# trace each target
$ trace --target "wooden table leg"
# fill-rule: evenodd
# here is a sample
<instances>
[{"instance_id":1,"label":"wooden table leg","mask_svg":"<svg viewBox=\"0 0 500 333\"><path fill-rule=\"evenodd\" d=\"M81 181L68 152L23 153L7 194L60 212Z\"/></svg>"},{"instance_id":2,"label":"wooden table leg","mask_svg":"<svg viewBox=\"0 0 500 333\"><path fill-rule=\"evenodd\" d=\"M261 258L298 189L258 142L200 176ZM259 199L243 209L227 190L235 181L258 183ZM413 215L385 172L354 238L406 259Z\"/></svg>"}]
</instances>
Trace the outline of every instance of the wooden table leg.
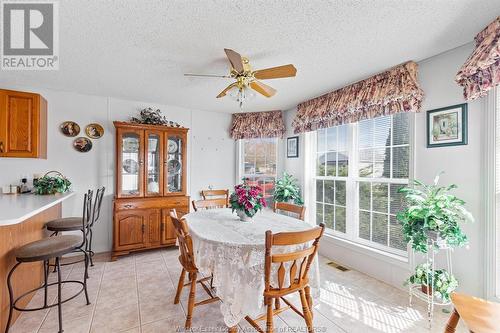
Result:
<instances>
[{"instance_id":1,"label":"wooden table leg","mask_svg":"<svg viewBox=\"0 0 500 333\"><path fill-rule=\"evenodd\" d=\"M238 331L238 326L236 325L237 326L229 327L228 328L228 333L237 333Z\"/></svg>"},{"instance_id":2,"label":"wooden table leg","mask_svg":"<svg viewBox=\"0 0 500 333\"><path fill-rule=\"evenodd\" d=\"M456 328L460 317L456 309L454 309L449 319L445 328L445 333L452 333L456 332Z\"/></svg>"}]
</instances>

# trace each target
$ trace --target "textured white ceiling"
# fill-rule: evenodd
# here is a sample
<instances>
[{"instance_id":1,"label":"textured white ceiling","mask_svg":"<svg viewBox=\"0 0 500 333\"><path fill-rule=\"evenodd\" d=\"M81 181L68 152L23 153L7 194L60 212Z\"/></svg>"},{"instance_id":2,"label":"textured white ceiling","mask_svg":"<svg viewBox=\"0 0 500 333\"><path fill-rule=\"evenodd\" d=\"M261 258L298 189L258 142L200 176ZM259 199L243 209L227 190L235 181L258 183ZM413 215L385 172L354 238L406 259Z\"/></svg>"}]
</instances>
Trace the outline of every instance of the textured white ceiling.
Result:
<instances>
[{"instance_id":1,"label":"textured white ceiling","mask_svg":"<svg viewBox=\"0 0 500 333\"><path fill-rule=\"evenodd\" d=\"M500 0L429 0L329 1L309 0L277 1L249 0L245 1L223 0L186 1L180 0L90 0L62 0L60 4L60 71L17 72L0 71L0 85L5 86L13 84L56 89L176 105L194 109L230 112L238 112L237 103L228 97L221 99L214 98L231 81L227 79L197 78L185 78L182 73L202 73L225 74L229 71L223 48L231 48L249 57L254 69L294 63L298 71L296 78L264 81L278 90L278 94L269 99L259 96L245 106L247 111L256 111L292 108L298 103L365 77L407 60L420 60L472 41L474 36L500 13Z\"/></svg>"}]
</instances>

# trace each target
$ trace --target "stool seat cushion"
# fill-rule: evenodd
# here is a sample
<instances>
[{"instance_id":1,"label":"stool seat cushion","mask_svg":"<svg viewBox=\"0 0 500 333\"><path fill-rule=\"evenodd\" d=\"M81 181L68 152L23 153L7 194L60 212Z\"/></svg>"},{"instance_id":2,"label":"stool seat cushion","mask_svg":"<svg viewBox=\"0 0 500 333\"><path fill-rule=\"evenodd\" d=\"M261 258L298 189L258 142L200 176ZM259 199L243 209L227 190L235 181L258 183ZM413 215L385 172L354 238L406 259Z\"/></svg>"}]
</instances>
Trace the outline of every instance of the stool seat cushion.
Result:
<instances>
[{"instance_id":1,"label":"stool seat cushion","mask_svg":"<svg viewBox=\"0 0 500 333\"><path fill-rule=\"evenodd\" d=\"M60 236L55 236L46 238L26 244L15 250L15 255L18 262L27 262L42 261L61 256L71 252L81 246L83 241L82 236L78 235L64 235Z\"/></svg>"},{"instance_id":2,"label":"stool seat cushion","mask_svg":"<svg viewBox=\"0 0 500 333\"><path fill-rule=\"evenodd\" d=\"M52 220L47 223L46 224L47 230L52 231L68 231L81 230L82 228L82 217L66 217L68 218L63 218Z\"/></svg>"}]
</instances>

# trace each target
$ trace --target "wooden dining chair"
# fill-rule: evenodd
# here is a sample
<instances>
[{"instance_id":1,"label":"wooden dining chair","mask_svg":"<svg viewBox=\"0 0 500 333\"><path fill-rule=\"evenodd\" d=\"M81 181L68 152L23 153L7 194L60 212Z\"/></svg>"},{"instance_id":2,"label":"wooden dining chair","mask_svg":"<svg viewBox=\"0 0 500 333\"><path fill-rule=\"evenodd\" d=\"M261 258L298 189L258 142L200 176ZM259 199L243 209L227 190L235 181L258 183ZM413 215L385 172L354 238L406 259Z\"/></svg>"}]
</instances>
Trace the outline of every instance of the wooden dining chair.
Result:
<instances>
[{"instance_id":1,"label":"wooden dining chair","mask_svg":"<svg viewBox=\"0 0 500 333\"><path fill-rule=\"evenodd\" d=\"M204 200L211 199L216 199L225 198L226 202L226 207L229 207L229 190L225 189L220 189L218 190L203 190L202 189L201 194Z\"/></svg>"},{"instance_id":2,"label":"wooden dining chair","mask_svg":"<svg viewBox=\"0 0 500 333\"><path fill-rule=\"evenodd\" d=\"M190 286L187 314L185 325L185 329L189 329L191 326L194 307L195 307L221 300L213 294L211 289L204 283L213 277L207 277L197 280L199 272L196 266L192 240L188 228L184 219L179 219L175 210L171 210L170 215L175 231L180 252L179 260L182 266L182 270L179 279L176 294L174 300L174 305L179 303L181 293L184 286ZM199 302L195 303L196 283L200 284L209 296L209 298ZM184 283L186 272L188 273L188 283Z\"/></svg>"},{"instance_id":3,"label":"wooden dining chair","mask_svg":"<svg viewBox=\"0 0 500 333\"><path fill-rule=\"evenodd\" d=\"M462 319L470 332L483 333L489 333L500 332L500 304L487 301L479 298L457 293L452 293L451 299L454 306L454 310L451 315L446 326L445 331L447 333L454 333L460 318Z\"/></svg>"},{"instance_id":4,"label":"wooden dining chair","mask_svg":"<svg viewBox=\"0 0 500 333\"><path fill-rule=\"evenodd\" d=\"M194 211L198 211L200 209L208 209L223 208L228 207L227 203L225 198L217 198L215 199L198 200L194 200L193 199L192 204Z\"/></svg>"},{"instance_id":5,"label":"wooden dining chair","mask_svg":"<svg viewBox=\"0 0 500 333\"><path fill-rule=\"evenodd\" d=\"M273 211L276 212L277 210L289 212L296 214L300 220L304 221L305 215L305 210L306 210L305 206L302 206L289 203L281 202L274 202L273 207Z\"/></svg>"},{"instance_id":6,"label":"wooden dining chair","mask_svg":"<svg viewBox=\"0 0 500 333\"><path fill-rule=\"evenodd\" d=\"M264 303L267 308L266 314L254 319L247 316L245 319L259 332L264 333L264 330L258 325L258 321L266 320L266 333L270 333L274 332L273 317L278 314L286 310L291 309L304 318L309 333L314 332L313 324L312 301L309 284L309 270L312 262L318 251L319 241L323 234L325 225L320 223L320 227L298 232L286 232L274 234L270 231L267 231L265 237L265 269L264 278L265 282L264 299ZM273 246L290 246L308 243L312 241L312 244L304 249L291 252L279 253L273 254ZM302 308L302 313L283 296L299 292ZM280 307L280 298L288 306ZM272 273L276 272L276 280L271 279ZM288 281L286 282L286 274L288 274ZM276 306L273 310L273 302ZM272 282L276 281L277 285Z\"/></svg>"}]
</instances>

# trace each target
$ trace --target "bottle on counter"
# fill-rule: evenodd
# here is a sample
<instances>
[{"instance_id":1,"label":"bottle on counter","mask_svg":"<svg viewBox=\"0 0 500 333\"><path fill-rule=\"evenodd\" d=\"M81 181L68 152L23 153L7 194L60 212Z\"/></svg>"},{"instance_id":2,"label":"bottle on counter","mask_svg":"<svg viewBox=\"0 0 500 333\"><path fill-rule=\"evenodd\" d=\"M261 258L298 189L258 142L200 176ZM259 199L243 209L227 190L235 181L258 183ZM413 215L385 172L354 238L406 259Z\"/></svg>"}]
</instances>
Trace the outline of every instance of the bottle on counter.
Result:
<instances>
[{"instance_id":1,"label":"bottle on counter","mask_svg":"<svg viewBox=\"0 0 500 333\"><path fill-rule=\"evenodd\" d=\"M29 193L32 191L29 188L27 184L27 178L22 178L21 181L20 189L20 193Z\"/></svg>"}]
</instances>

